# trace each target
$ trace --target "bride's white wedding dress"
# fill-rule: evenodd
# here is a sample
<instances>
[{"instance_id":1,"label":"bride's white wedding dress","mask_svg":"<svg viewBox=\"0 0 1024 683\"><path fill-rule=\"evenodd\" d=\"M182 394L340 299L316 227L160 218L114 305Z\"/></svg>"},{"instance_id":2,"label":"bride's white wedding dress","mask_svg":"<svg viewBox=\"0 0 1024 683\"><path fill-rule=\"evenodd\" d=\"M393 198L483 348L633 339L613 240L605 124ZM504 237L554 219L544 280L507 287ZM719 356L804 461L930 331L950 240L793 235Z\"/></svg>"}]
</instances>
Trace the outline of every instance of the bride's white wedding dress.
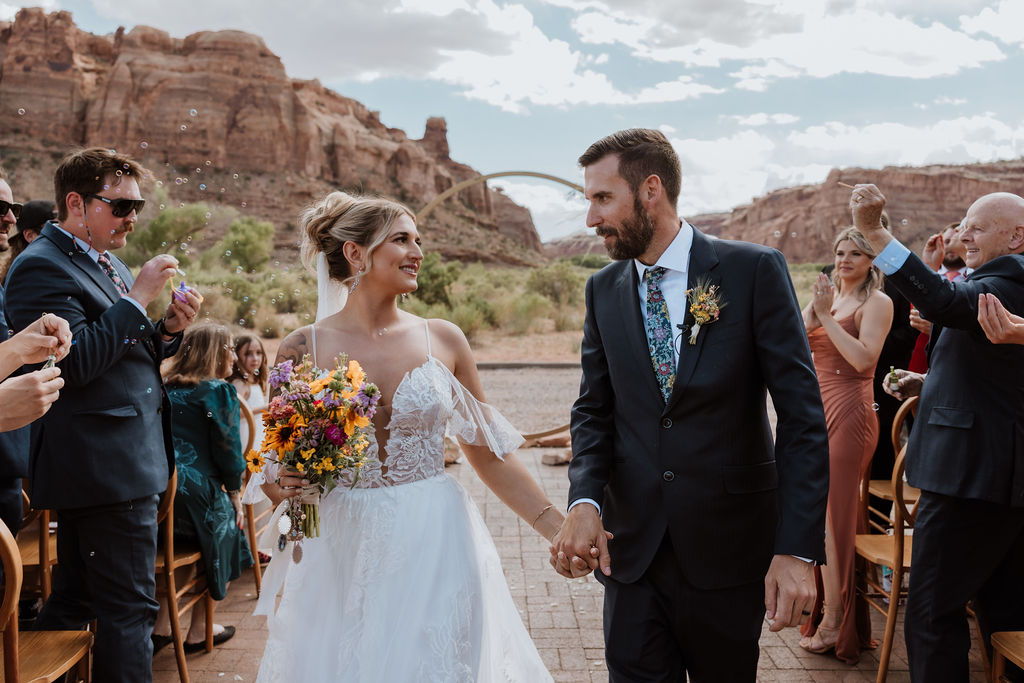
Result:
<instances>
[{"instance_id":1,"label":"bride's white wedding dress","mask_svg":"<svg viewBox=\"0 0 1024 683\"><path fill-rule=\"evenodd\" d=\"M524 626L507 587L495 546L480 514L466 491L443 468L443 441L446 430L466 442L488 446L499 458L521 446L522 436L496 411L475 399L440 361L430 355L428 332L427 361L404 376L394 394L383 468L377 458L377 443L371 443L367 462L354 489L343 483L320 501L321 537L302 540L302 561L293 563L291 547L276 553L266 575L256 613L268 614L269 634L257 681L294 682L347 681L369 683L543 682L552 680ZM263 476L255 475L246 490L246 501L258 499ZM277 545L276 523L273 519L260 545ZM274 601L283 582L283 594L275 614Z\"/></svg>"}]
</instances>

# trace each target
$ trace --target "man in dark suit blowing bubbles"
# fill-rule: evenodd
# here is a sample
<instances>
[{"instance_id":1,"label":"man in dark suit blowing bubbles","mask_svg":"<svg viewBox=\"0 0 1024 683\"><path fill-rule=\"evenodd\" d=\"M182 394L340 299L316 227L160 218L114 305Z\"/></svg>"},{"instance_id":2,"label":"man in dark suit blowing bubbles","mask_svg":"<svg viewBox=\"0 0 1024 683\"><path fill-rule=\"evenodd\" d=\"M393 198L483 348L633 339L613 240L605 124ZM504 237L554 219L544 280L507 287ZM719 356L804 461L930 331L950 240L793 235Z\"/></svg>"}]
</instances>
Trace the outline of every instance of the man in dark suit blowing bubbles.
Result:
<instances>
[{"instance_id":1,"label":"man in dark suit blowing bubbles","mask_svg":"<svg viewBox=\"0 0 1024 683\"><path fill-rule=\"evenodd\" d=\"M552 563L563 576L580 576L594 569L605 587L604 624L607 660L611 681L755 681L759 639L766 606L775 631L804 621L814 600L813 561L824 561L824 520L828 483L828 449L824 413L802 320L784 258L776 249L710 238L677 217L676 205L681 183L679 160L665 136L655 130L635 129L616 133L593 144L581 158L590 208L587 219L616 261L595 274L587 283L580 396L571 413L573 456L570 466L569 514L552 547ZM720 303L720 315L699 325L687 299L687 290L700 290ZM777 439L773 445L765 392L770 391L778 414Z\"/></svg>"},{"instance_id":2,"label":"man in dark suit blowing bubbles","mask_svg":"<svg viewBox=\"0 0 1024 683\"><path fill-rule=\"evenodd\" d=\"M151 681L151 634L158 607L155 596L156 515L158 496L165 488L174 464L169 421L170 412L158 369L162 359L178 350L182 333L198 313L200 299L195 291L176 291L163 319L155 323L147 317L145 307L159 296L178 265L174 257L162 253L145 263L136 278L111 251L124 246L144 203L138 187L146 172L134 160L106 149L95 148L72 153L61 162L54 175L59 222L50 222L12 265L7 280L6 316L13 329L22 329L48 311L67 320L75 340L72 351L59 365L65 384L60 398L46 415L32 425L30 453L30 494L34 506L59 510L58 558L53 591L36 622L38 629L75 629L97 619L94 659L95 681Z\"/></svg>"}]
</instances>

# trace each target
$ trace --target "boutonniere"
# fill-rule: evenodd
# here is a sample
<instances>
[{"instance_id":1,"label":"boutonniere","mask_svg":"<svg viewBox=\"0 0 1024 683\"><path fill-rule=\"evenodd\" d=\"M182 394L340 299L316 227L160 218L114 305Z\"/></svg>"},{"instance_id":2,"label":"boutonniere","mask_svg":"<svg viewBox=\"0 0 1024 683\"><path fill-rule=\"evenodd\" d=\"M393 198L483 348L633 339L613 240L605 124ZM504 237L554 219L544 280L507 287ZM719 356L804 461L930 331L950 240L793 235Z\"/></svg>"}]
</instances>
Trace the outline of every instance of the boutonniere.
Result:
<instances>
[{"instance_id":1,"label":"boutonniere","mask_svg":"<svg viewBox=\"0 0 1024 683\"><path fill-rule=\"evenodd\" d=\"M719 319L720 313L725 304L721 298L718 285L712 285L705 279L699 279L695 287L688 289L686 293L689 313L693 316L694 322L690 329L689 344L695 345L701 326L711 324Z\"/></svg>"}]
</instances>

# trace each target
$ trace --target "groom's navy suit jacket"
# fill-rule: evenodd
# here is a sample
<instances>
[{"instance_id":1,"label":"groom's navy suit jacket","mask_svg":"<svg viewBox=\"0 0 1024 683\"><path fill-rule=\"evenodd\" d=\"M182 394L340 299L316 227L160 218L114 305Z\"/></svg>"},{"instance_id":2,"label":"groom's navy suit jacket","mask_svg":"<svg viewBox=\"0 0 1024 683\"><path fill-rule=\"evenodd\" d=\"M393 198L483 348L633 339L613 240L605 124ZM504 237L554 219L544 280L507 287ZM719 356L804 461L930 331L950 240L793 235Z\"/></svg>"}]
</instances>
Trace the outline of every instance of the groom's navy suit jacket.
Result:
<instances>
[{"instance_id":1,"label":"groom's navy suit jacket","mask_svg":"<svg viewBox=\"0 0 1024 683\"><path fill-rule=\"evenodd\" d=\"M18 331L48 312L67 319L74 341L70 354L59 363L65 384L58 399L44 416L32 424L30 455L30 496L34 507L64 509L110 504L140 498L164 491L174 464L168 403L159 372L160 360L176 351L181 339L165 344L153 323L133 303L121 297L110 277L65 234L48 223L40 234L13 263L7 281L6 313L12 328ZM107 254L129 289L134 279L126 266L112 254Z\"/></svg>"},{"instance_id":2,"label":"groom's navy suit jacket","mask_svg":"<svg viewBox=\"0 0 1024 683\"><path fill-rule=\"evenodd\" d=\"M580 397L573 407L569 502L588 497L601 504L604 527L615 535L610 544L612 578L625 584L637 580L647 568L667 532L686 578L699 589L714 589L762 581L773 554L788 554L824 562L824 520L828 483L828 449L824 412L802 320L783 256L774 249L735 241L712 240L695 229L687 276L689 288L704 280L717 286L725 305L718 320L702 327L693 346L684 335L672 396L665 404L654 374L643 323L636 268L632 260L613 263L592 276L587 284ZM770 391L778 417L774 444L766 406L766 390Z\"/></svg>"}]
</instances>

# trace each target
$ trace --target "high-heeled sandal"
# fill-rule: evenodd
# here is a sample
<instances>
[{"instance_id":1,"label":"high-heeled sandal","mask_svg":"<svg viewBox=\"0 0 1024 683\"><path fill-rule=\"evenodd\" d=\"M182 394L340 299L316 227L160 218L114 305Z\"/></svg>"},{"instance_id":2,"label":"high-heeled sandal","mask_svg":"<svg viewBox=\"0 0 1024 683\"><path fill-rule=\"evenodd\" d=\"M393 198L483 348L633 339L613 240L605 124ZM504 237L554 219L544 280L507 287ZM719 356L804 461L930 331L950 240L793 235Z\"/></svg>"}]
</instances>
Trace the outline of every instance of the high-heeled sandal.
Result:
<instances>
[{"instance_id":1,"label":"high-heeled sandal","mask_svg":"<svg viewBox=\"0 0 1024 683\"><path fill-rule=\"evenodd\" d=\"M834 628L823 627L819 625L814 635L806 637L800 641L799 645L806 651L815 654L827 654L833 650L836 646L840 629L838 627ZM835 639L830 642L826 642L824 638L824 634L834 634ZM819 638L820 644L816 646L811 644L816 636ZM807 643L803 642L806 638Z\"/></svg>"}]
</instances>

